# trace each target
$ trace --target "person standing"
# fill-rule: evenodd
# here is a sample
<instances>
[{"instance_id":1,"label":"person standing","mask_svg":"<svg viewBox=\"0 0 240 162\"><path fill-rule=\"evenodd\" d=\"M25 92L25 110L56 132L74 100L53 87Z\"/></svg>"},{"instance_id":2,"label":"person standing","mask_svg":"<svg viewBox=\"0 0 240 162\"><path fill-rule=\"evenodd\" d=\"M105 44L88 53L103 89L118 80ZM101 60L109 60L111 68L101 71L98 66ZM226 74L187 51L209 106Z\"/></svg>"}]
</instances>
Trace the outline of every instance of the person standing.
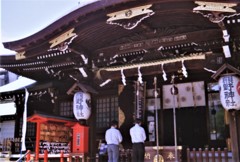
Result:
<instances>
[{"instance_id":1,"label":"person standing","mask_svg":"<svg viewBox=\"0 0 240 162\"><path fill-rule=\"evenodd\" d=\"M132 158L132 162L144 162L145 149L144 142L146 139L146 134L144 129L145 128L141 127L141 123L142 125L141 119L137 118L135 121L135 125L131 128L130 129L130 133L132 144L133 151Z\"/></svg>"},{"instance_id":2,"label":"person standing","mask_svg":"<svg viewBox=\"0 0 240 162\"><path fill-rule=\"evenodd\" d=\"M122 141L122 136L119 130L117 129L118 123L116 120L113 120L111 123L111 127L106 131L105 135L105 139L107 143L108 160L108 162L118 162L119 156L119 145Z\"/></svg>"}]
</instances>

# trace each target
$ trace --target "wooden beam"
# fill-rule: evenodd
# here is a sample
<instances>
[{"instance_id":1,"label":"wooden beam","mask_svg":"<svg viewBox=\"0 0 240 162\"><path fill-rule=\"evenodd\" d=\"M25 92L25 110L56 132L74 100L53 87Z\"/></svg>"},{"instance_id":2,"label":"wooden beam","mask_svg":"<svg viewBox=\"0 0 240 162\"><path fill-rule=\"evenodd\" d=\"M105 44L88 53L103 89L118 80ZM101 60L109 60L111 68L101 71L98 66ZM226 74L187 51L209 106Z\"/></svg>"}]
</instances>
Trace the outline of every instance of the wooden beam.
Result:
<instances>
[{"instance_id":1,"label":"wooden beam","mask_svg":"<svg viewBox=\"0 0 240 162\"><path fill-rule=\"evenodd\" d=\"M207 41L212 40L222 39L222 33L221 29L212 29L214 30L199 31L175 35L171 35L163 37L157 37L140 41L130 42L132 43L121 44L113 46L107 46L109 47L99 49L94 52L95 54L94 58L95 57L99 57L99 55L97 54L103 53L105 57L109 56L113 56L113 54L118 54L125 53L138 50L147 49L158 49L161 45L162 47L169 46L175 46L177 45L189 43L193 45L198 43L199 42L203 42Z\"/></svg>"}]
</instances>

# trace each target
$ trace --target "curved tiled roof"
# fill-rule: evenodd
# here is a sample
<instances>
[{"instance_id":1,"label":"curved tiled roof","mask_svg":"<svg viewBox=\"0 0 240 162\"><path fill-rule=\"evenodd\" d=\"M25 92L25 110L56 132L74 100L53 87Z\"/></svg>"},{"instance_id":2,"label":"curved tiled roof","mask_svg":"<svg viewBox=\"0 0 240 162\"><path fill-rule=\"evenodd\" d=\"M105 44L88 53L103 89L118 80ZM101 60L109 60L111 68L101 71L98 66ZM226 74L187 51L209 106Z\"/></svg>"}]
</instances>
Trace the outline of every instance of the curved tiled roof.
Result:
<instances>
[{"instance_id":1,"label":"curved tiled roof","mask_svg":"<svg viewBox=\"0 0 240 162\"><path fill-rule=\"evenodd\" d=\"M189 73L205 73L204 67L215 70L221 66L226 60L235 65L239 65L239 61L233 58L238 57L240 46L240 35L239 31L240 25L240 7L238 1L226 1L204 2L188 0L150 0L146 1L120 0L111 1L105 0L101 0L73 11L42 30L33 35L18 41L4 43L4 47L18 52L16 58L10 57L1 57L1 61L0 66L18 74L40 81L48 80L65 81L69 81L73 82L78 81L87 83L95 78L97 84L109 78L116 79L121 79L120 70L124 67L133 67L124 71L126 77L138 76L137 68L131 64L142 66L150 62L149 66L144 66L141 70L143 75L162 74L162 64L164 64L164 69L167 73L171 73L181 70L181 63L180 59L191 57L201 54L205 54L205 59L190 59L183 61ZM231 53L231 57L226 57L224 49L228 49ZM81 68L86 71L87 77L82 75L78 68ZM118 67L118 71L106 71L108 68ZM152 65L151 62L158 62L158 65ZM179 61L172 61L168 62L169 59ZM229 41L224 39L229 37Z\"/></svg>"}]
</instances>

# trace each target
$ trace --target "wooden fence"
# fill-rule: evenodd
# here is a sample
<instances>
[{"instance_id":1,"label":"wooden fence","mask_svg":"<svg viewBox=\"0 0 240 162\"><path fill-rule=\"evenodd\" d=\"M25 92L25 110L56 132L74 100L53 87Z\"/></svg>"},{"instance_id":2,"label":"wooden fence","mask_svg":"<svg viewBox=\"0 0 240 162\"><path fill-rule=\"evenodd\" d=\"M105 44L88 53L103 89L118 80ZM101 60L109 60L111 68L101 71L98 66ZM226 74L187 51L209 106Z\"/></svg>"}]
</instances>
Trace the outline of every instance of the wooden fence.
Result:
<instances>
[{"instance_id":1,"label":"wooden fence","mask_svg":"<svg viewBox=\"0 0 240 162\"><path fill-rule=\"evenodd\" d=\"M194 147L191 151L188 147L187 150L187 162L232 162L229 160L227 147L222 150L219 147L216 151L214 148L211 148L210 150L207 148L203 149L199 148L197 151Z\"/></svg>"},{"instance_id":2,"label":"wooden fence","mask_svg":"<svg viewBox=\"0 0 240 162\"><path fill-rule=\"evenodd\" d=\"M228 162L233 162L231 158L230 157L229 159L227 147L222 150L219 148L215 150L213 148L209 150L208 148L204 149L204 150L200 148L198 149L193 148L191 151L188 147L186 150L187 161L182 159L181 162ZM60 162L65 162L63 161L72 162L77 162L75 161L82 162L106 162L107 160L107 155L103 155L103 156L96 155L96 157L82 156L75 156L71 161L70 159L67 155L67 157L63 155L63 153L62 151L58 158ZM119 162L131 162L131 154L132 154L131 150L121 150L120 153L120 157ZM26 162L32 162L33 160L29 150L26 154L25 159ZM44 156L42 157L44 162L47 162L49 157L47 152L45 149Z\"/></svg>"},{"instance_id":3,"label":"wooden fence","mask_svg":"<svg viewBox=\"0 0 240 162\"><path fill-rule=\"evenodd\" d=\"M97 155L94 157L84 156L84 154L81 156L73 156L71 158L68 156L64 156L63 151L58 155L60 156L55 156L55 159L59 159L59 162L66 162L64 161L71 162L106 162L108 159L107 155L101 156ZM35 155L30 153L32 152L29 149L27 152L16 160L16 162L21 162L19 161L28 162L33 162L35 161L34 158ZM123 151L120 151L120 155L119 162L131 162L131 150L127 150ZM47 150L44 150L44 154L40 156L41 161L46 162L51 161L51 158L50 158L48 153Z\"/></svg>"}]
</instances>

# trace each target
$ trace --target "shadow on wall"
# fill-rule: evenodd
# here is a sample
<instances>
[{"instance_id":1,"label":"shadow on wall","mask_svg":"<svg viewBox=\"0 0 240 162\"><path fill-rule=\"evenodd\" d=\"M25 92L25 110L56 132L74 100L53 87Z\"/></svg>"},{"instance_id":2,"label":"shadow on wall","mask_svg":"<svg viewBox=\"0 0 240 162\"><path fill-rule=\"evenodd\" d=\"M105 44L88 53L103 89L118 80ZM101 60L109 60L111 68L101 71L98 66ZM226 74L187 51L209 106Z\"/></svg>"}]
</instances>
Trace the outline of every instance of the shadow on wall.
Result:
<instances>
[{"instance_id":1,"label":"shadow on wall","mask_svg":"<svg viewBox=\"0 0 240 162\"><path fill-rule=\"evenodd\" d=\"M121 132L123 137L123 141L122 144L124 148L124 149L128 149L132 147L130 134L129 133L130 128L133 126L133 122L134 102L134 86L131 84L127 84L126 86L120 85L119 90L119 113L120 115L119 122L122 123L119 128Z\"/></svg>"}]
</instances>

